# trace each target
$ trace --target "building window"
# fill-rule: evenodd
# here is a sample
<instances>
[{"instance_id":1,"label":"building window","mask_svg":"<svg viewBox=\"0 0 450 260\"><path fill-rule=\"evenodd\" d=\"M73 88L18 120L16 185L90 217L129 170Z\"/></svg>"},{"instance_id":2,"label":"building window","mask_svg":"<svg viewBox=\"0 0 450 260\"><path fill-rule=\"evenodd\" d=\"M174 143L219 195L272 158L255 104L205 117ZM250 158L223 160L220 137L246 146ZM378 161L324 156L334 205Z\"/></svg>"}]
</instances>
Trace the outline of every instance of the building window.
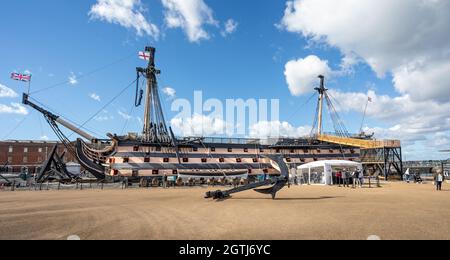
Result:
<instances>
[{"instance_id":1,"label":"building window","mask_svg":"<svg viewBox=\"0 0 450 260\"><path fill-rule=\"evenodd\" d=\"M150 163L150 158L149 157L145 157L144 159L144 163Z\"/></svg>"},{"instance_id":2,"label":"building window","mask_svg":"<svg viewBox=\"0 0 450 260\"><path fill-rule=\"evenodd\" d=\"M11 153L13 153L13 146L9 146L8 152Z\"/></svg>"},{"instance_id":3,"label":"building window","mask_svg":"<svg viewBox=\"0 0 450 260\"><path fill-rule=\"evenodd\" d=\"M264 153L265 151L265 150L261 148L259 151L261 152L259 153Z\"/></svg>"},{"instance_id":4,"label":"building window","mask_svg":"<svg viewBox=\"0 0 450 260\"><path fill-rule=\"evenodd\" d=\"M133 149L134 152L138 152L139 150L139 146L134 146Z\"/></svg>"},{"instance_id":5,"label":"building window","mask_svg":"<svg viewBox=\"0 0 450 260\"><path fill-rule=\"evenodd\" d=\"M161 147L157 147L156 150L157 152L161 152L162 150L162 148Z\"/></svg>"},{"instance_id":6,"label":"building window","mask_svg":"<svg viewBox=\"0 0 450 260\"><path fill-rule=\"evenodd\" d=\"M282 151L280 149L276 149L276 153L280 154L279 153Z\"/></svg>"},{"instance_id":7,"label":"building window","mask_svg":"<svg viewBox=\"0 0 450 260\"><path fill-rule=\"evenodd\" d=\"M42 148L38 148L38 153L42 153L43 151L43 149Z\"/></svg>"},{"instance_id":8,"label":"building window","mask_svg":"<svg viewBox=\"0 0 450 260\"><path fill-rule=\"evenodd\" d=\"M119 171L115 169L114 171L113 169L113 175L116 176L119 174Z\"/></svg>"},{"instance_id":9,"label":"building window","mask_svg":"<svg viewBox=\"0 0 450 260\"><path fill-rule=\"evenodd\" d=\"M225 159L224 158L220 158L219 161L220 163L224 163L225 161Z\"/></svg>"},{"instance_id":10,"label":"building window","mask_svg":"<svg viewBox=\"0 0 450 260\"><path fill-rule=\"evenodd\" d=\"M189 162L189 158L184 158L182 159L183 163L188 163Z\"/></svg>"},{"instance_id":11,"label":"building window","mask_svg":"<svg viewBox=\"0 0 450 260\"><path fill-rule=\"evenodd\" d=\"M293 150L292 148L290 151L291 154L294 154L295 152L294 148Z\"/></svg>"},{"instance_id":12,"label":"building window","mask_svg":"<svg viewBox=\"0 0 450 260\"><path fill-rule=\"evenodd\" d=\"M319 149L317 149L317 153L321 153L321 150Z\"/></svg>"},{"instance_id":13,"label":"building window","mask_svg":"<svg viewBox=\"0 0 450 260\"><path fill-rule=\"evenodd\" d=\"M233 150L232 148L228 148L228 152L230 153L234 151Z\"/></svg>"},{"instance_id":14,"label":"building window","mask_svg":"<svg viewBox=\"0 0 450 260\"><path fill-rule=\"evenodd\" d=\"M174 175L178 175L178 170L173 170L172 173Z\"/></svg>"},{"instance_id":15,"label":"building window","mask_svg":"<svg viewBox=\"0 0 450 260\"><path fill-rule=\"evenodd\" d=\"M13 162L13 158L14 157L10 156L8 158L8 163L12 163Z\"/></svg>"},{"instance_id":16,"label":"building window","mask_svg":"<svg viewBox=\"0 0 450 260\"><path fill-rule=\"evenodd\" d=\"M244 153L248 153L249 151L249 149L248 148L244 148Z\"/></svg>"},{"instance_id":17,"label":"building window","mask_svg":"<svg viewBox=\"0 0 450 260\"><path fill-rule=\"evenodd\" d=\"M213 146L210 150L212 151L210 152L216 152L216 148L214 147Z\"/></svg>"},{"instance_id":18,"label":"building window","mask_svg":"<svg viewBox=\"0 0 450 260\"><path fill-rule=\"evenodd\" d=\"M28 158L29 157L25 156L23 158L23 163L28 163Z\"/></svg>"},{"instance_id":19,"label":"building window","mask_svg":"<svg viewBox=\"0 0 450 260\"><path fill-rule=\"evenodd\" d=\"M292 161L291 158L286 158L286 162L289 163Z\"/></svg>"},{"instance_id":20,"label":"building window","mask_svg":"<svg viewBox=\"0 0 450 260\"><path fill-rule=\"evenodd\" d=\"M24 153L28 153L28 147L25 147L24 149Z\"/></svg>"},{"instance_id":21,"label":"building window","mask_svg":"<svg viewBox=\"0 0 450 260\"><path fill-rule=\"evenodd\" d=\"M253 158L253 161L254 163L258 163L259 159L257 158Z\"/></svg>"},{"instance_id":22,"label":"building window","mask_svg":"<svg viewBox=\"0 0 450 260\"><path fill-rule=\"evenodd\" d=\"M138 177L139 175L139 170L132 170L132 176L134 177Z\"/></svg>"},{"instance_id":23,"label":"building window","mask_svg":"<svg viewBox=\"0 0 450 260\"><path fill-rule=\"evenodd\" d=\"M38 163L42 163L43 162L43 158L40 156L38 156Z\"/></svg>"},{"instance_id":24,"label":"building window","mask_svg":"<svg viewBox=\"0 0 450 260\"><path fill-rule=\"evenodd\" d=\"M237 158L236 161L238 163L242 163L242 159L241 158Z\"/></svg>"},{"instance_id":25,"label":"building window","mask_svg":"<svg viewBox=\"0 0 450 260\"><path fill-rule=\"evenodd\" d=\"M329 151L331 154L334 153L334 150L330 149Z\"/></svg>"},{"instance_id":26,"label":"building window","mask_svg":"<svg viewBox=\"0 0 450 260\"><path fill-rule=\"evenodd\" d=\"M154 175L158 175L159 174L159 170L153 170L152 173Z\"/></svg>"},{"instance_id":27,"label":"building window","mask_svg":"<svg viewBox=\"0 0 450 260\"><path fill-rule=\"evenodd\" d=\"M207 158L203 158L201 159L202 163L207 163Z\"/></svg>"},{"instance_id":28,"label":"building window","mask_svg":"<svg viewBox=\"0 0 450 260\"><path fill-rule=\"evenodd\" d=\"M165 163L169 163L170 159L168 158L164 158L163 162Z\"/></svg>"},{"instance_id":29,"label":"building window","mask_svg":"<svg viewBox=\"0 0 450 260\"><path fill-rule=\"evenodd\" d=\"M198 152L198 148L196 147L194 147L193 150L193 152Z\"/></svg>"},{"instance_id":30,"label":"building window","mask_svg":"<svg viewBox=\"0 0 450 260\"><path fill-rule=\"evenodd\" d=\"M303 158L299 160L303 163L305 162L305 159L304 160Z\"/></svg>"},{"instance_id":31,"label":"building window","mask_svg":"<svg viewBox=\"0 0 450 260\"><path fill-rule=\"evenodd\" d=\"M128 158L123 158L123 163L129 163L130 159Z\"/></svg>"}]
</instances>

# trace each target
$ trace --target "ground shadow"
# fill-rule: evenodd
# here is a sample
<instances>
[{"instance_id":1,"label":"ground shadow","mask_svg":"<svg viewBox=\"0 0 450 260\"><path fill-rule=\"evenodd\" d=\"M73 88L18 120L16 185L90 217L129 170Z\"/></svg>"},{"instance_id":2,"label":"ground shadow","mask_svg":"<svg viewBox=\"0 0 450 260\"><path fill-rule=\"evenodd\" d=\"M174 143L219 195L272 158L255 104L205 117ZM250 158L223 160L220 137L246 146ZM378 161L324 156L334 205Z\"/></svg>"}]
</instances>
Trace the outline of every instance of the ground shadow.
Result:
<instances>
[{"instance_id":1,"label":"ground shadow","mask_svg":"<svg viewBox=\"0 0 450 260\"><path fill-rule=\"evenodd\" d=\"M343 198L343 196L321 196L323 197L307 198L277 198L274 200L279 201L310 201L323 200L327 200L334 199ZM269 197L259 198L238 198L232 197L228 200L271 200L273 199Z\"/></svg>"}]
</instances>

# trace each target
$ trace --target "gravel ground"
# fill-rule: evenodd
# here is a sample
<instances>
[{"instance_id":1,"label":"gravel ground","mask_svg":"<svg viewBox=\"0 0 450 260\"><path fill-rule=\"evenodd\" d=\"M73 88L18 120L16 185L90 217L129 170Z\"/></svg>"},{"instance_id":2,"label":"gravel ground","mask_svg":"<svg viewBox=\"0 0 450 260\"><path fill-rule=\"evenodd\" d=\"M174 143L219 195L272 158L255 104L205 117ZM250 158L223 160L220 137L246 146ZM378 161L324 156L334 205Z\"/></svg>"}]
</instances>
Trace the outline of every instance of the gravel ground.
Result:
<instances>
[{"instance_id":1,"label":"gravel ground","mask_svg":"<svg viewBox=\"0 0 450 260\"><path fill-rule=\"evenodd\" d=\"M275 201L268 196L251 191L237 194L230 199L222 202L203 199L204 192L212 189L203 188L151 189L134 189L82 190L0 192L0 239L47 239L54 240L78 237L84 240L107 239L166 239L173 240L246 239L265 240L288 239L351 239L364 240L371 236L376 236L382 239L450 239L450 185L446 184L443 192L436 192L431 184L422 185L397 183L386 183L383 188L363 189L355 189L315 186L295 186L281 191Z\"/></svg>"}]
</instances>

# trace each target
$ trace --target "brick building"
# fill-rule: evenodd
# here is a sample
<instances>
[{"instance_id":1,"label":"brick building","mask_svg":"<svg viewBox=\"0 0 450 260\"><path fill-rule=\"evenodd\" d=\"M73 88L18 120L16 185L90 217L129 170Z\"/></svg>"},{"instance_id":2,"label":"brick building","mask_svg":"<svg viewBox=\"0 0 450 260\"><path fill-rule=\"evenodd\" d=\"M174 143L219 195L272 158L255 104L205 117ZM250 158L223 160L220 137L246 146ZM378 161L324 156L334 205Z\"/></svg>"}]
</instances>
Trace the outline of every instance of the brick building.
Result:
<instances>
[{"instance_id":1,"label":"brick building","mask_svg":"<svg viewBox=\"0 0 450 260\"><path fill-rule=\"evenodd\" d=\"M67 149L61 143L50 141L18 141L12 140L10 141L4 141L0 142L0 169L6 164L5 172L12 173L20 173L22 172L35 173L39 171L42 164L48 157L55 145L58 144L57 152L61 155ZM67 151L64 157L64 162L77 162L75 158L69 153Z\"/></svg>"}]
</instances>

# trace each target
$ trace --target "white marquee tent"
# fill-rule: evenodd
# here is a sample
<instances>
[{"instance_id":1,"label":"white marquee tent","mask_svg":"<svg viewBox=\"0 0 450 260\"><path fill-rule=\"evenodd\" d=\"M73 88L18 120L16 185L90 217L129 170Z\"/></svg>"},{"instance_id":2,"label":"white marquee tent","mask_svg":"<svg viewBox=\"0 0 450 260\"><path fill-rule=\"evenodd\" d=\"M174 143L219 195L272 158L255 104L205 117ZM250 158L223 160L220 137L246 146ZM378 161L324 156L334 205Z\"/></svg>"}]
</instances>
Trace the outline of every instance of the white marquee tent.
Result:
<instances>
[{"instance_id":1,"label":"white marquee tent","mask_svg":"<svg viewBox=\"0 0 450 260\"><path fill-rule=\"evenodd\" d=\"M361 171L364 169L361 163L351 161L339 160L329 160L327 161L317 161L302 165L297 168L297 177L302 177L306 183L311 184L333 185L333 168L347 168L353 170L359 169Z\"/></svg>"}]
</instances>

